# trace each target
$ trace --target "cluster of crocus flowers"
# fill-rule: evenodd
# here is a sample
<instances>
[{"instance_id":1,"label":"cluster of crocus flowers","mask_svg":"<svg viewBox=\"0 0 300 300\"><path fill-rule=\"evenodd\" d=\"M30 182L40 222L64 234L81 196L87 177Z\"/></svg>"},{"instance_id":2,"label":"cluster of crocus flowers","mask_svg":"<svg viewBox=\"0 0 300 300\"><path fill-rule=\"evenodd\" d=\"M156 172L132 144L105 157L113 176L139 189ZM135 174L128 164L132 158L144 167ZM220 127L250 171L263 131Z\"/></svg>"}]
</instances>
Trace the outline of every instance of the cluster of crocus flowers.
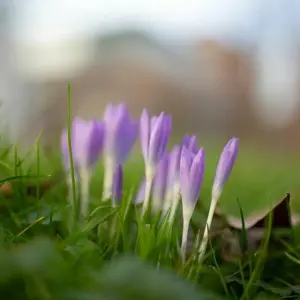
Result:
<instances>
[{"instance_id":1,"label":"cluster of crocus flowers","mask_svg":"<svg viewBox=\"0 0 300 300\"><path fill-rule=\"evenodd\" d=\"M64 129L61 139L61 146L64 164L70 184L70 150L72 150L76 181L80 181L80 212L85 218L88 214L89 196L89 182L94 167L102 152L104 157L104 179L102 201L111 200L113 205L119 204L122 199L123 185L123 165L132 150L139 135L141 147L144 159L145 172L143 181L134 200L135 204L142 204L142 215L144 215L150 206L152 213L162 212L172 226L181 199L183 226L182 232L181 253L184 261L186 251L187 239L190 222L199 197L204 176L205 168L205 153L203 148L198 147L196 136L185 136L180 144L172 147L171 151L166 151L171 132L172 124L171 116L162 113L158 116L149 116L148 111L144 109L139 120L133 120L126 106L122 104L116 106L109 104L106 108L103 121L98 120L86 121L76 118L71 125L71 136L68 136L68 131ZM203 256L207 247L208 233L216 206L226 182L233 167L238 151L238 138L232 138L224 148L219 161L212 189L212 198L203 238L198 250L200 260Z\"/></svg>"}]
</instances>

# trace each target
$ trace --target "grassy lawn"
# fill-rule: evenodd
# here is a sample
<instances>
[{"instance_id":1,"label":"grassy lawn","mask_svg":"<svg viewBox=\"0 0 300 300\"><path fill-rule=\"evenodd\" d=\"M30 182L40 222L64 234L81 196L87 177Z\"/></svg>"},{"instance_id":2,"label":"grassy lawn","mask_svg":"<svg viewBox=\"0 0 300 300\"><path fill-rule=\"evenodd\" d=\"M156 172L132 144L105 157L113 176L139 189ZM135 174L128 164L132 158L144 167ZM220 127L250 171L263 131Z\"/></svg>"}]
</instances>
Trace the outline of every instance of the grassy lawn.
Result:
<instances>
[{"instance_id":1,"label":"grassy lawn","mask_svg":"<svg viewBox=\"0 0 300 300\"><path fill-rule=\"evenodd\" d=\"M219 253L218 240L209 250L205 262L200 265L189 260L183 265L178 254L177 243L180 238L180 220L176 223L170 236L165 233L155 220L143 222L134 208L128 204L143 176L143 164L139 151L135 151L125 166L124 175L125 185L124 203L118 211L100 201L102 189L103 172L101 161L94 174L91 186L91 207L92 215L71 231L67 229L66 220L69 209L62 178L39 201L34 195L28 196L27 179L18 178L11 181L15 193L11 198L1 194L0 215L0 299L106 299L111 300L128 299L300 299L300 253L294 240L280 246L271 244L266 230L266 237L261 247L253 253L249 253L232 262L224 261ZM245 217L251 213L262 210L282 198L290 191L294 207L300 210L300 159L296 156L255 151L241 142L240 149L237 161L219 203L225 214L240 216L240 209L238 199ZM49 161L34 148L31 154L19 165L17 156L2 150L0 169L3 178L24 175L39 176L55 173L60 167L59 156ZM207 159L204 184L200 195L198 212L206 216L216 164L224 142L217 145L204 144ZM40 180L29 179L34 185ZM34 193L41 194L41 190L37 189Z\"/></svg>"}]
</instances>

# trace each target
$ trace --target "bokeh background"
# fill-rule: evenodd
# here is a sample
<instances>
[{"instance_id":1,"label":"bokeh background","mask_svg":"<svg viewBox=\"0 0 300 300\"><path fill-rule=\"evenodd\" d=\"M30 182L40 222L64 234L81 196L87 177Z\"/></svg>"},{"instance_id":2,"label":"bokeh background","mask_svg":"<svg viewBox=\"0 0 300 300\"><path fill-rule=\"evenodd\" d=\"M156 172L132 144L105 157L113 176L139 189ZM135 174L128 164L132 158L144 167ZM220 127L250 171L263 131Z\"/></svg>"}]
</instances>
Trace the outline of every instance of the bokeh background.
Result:
<instances>
[{"instance_id":1,"label":"bokeh background","mask_svg":"<svg viewBox=\"0 0 300 300\"><path fill-rule=\"evenodd\" d=\"M164 111L173 115L173 138L178 140L183 133L197 134L201 145L205 145L207 156L207 170L202 194L205 199L210 199L211 185L219 153L227 139L233 136L239 136L241 148L236 166L224 192L224 204L231 202L239 213L236 201L237 196L247 212L269 201L276 201L290 191L293 199L300 200L300 159L300 0L172 0L148 1L134 0L86 1L62 0L0 0L0 98L11 104L8 118L18 125L18 135L25 140L35 137L43 127L46 142L58 145L59 134L67 121L67 84L71 82L73 114L84 118L101 117L105 106L108 102L127 103L135 117L139 116L143 107L148 108L152 114ZM127 182L134 175L137 184L143 171L140 159L137 175L132 170L132 164L128 168ZM141 156L133 155L133 160Z\"/></svg>"},{"instance_id":2,"label":"bokeh background","mask_svg":"<svg viewBox=\"0 0 300 300\"><path fill-rule=\"evenodd\" d=\"M299 146L300 112L300 96L299 92L300 66L300 0L266 0L162 0L158 1L120 0L101 1L91 0L80 1L66 0L0 0L1 39L0 46L0 88L1 98L20 98L30 110L39 112L36 117L31 117L33 131L46 123L46 132L55 136L66 123L67 82L71 83L74 114L86 117L101 116L107 102L126 102L137 117L143 107L147 107L151 112L156 113L163 110L174 115L174 131L180 133L187 132L196 133L206 138L238 136L257 145L280 151L297 150Z\"/></svg>"}]
</instances>

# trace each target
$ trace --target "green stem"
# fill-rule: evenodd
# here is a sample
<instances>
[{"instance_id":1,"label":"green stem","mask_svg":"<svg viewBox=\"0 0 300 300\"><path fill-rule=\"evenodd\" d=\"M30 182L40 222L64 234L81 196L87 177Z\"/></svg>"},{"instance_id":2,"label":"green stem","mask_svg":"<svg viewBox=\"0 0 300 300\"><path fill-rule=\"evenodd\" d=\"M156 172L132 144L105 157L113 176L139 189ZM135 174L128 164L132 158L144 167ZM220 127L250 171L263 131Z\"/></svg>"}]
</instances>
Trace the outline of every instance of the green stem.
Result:
<instances>
[{"instance_id":1,"label":"green stem","mask_svg":"<svg viewBox=\"0 0 300 300\"><path fill-rule=\"evenodd\" d=\"M190 219L190 218L188 219L184 218L183 223L182 237L181 248L182 263L186 262L185 261L186 253L187 244L188 234Z\"/></svg>"},{"instance_id":2,"label":"green stem","mask_svg":"<svg viewBox=\"0 0 300 300\"><path fill-rule=\"evenodd\" d=\"M72 201L73 211L73 216L74 226L77 222L78 212L77 200L77 197L75 173L72 150L72 137L71 139L72 133L72 129L71 131L72 123L71 102L71 87L69 83L68 85L68 145L70 160L71 175L72 189L72 197L73 197Z\"/></svg>"},{"instance_id":3,"label":"green stem","mask_svg":"<svg viewBox=\"0 0 300 300\"><path fill-rule=\"evenodd\" d=\"M208 216L207 219L204 234L199 248L198 255L198 260L199 264L203 259L205 254L208 242L208 238L209 230L211 225L215 210L217 202L217 201L214 197L211 202L211 203Z\"/></svg>"}]
</instances>

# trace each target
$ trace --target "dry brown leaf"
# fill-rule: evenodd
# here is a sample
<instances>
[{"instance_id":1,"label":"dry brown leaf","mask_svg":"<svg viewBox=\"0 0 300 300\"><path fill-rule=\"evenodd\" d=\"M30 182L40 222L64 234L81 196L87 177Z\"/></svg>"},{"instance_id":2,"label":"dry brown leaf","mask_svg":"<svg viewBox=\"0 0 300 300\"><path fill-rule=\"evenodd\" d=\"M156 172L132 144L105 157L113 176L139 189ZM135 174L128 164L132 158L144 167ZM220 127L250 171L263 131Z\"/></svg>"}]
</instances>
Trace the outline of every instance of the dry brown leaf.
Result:
<instances>
[{"instance_id":1,"label":"dry brown leaf","mask_svg":"<svg viewBox=\"0 0 300 300\"><path fill-rule=\"evenodd\" d=\"M245 225L245 229L256 228L260 228L265 227L265 220L269 213L273 211L273 221L272 228L289 228L292 226L289 214L290 200L290 195L288 192L285 197L281 199L267 208L258 212L253 213L244 218ZM229 226L235 229L241 230L243 229L243 225L241 217L230 216L226 215L225 217ZM217 214L221 214L221 210L218 208Z\"/></svg>"},{"instance_id":2,"label":"dry brown leaf","mask_svg":"<svg viewBox=\"0 0 300 300\"><path fill-rule=\"evenodd\" d=\"M293 214L290 216L289 211L291 206L290 203L290 194L287 194L285 197L267 209L251 214L245 218L245 228L247 231L247 252L255 252L259 247L264 237L266 228L265 227L267 215L271 212L273 212L272 224L272 228L291 228L296 221L300 221L300 216ZM227 221L228 227L224 229L223 234L221 237L221 257L226 261L234 262L244 254L240 242L241 232L243 228L242 219L232 216L224 216ZM217 213L218 216L223 215L219 207Z\"/></svg>"},{"instance_id":3,"label":"dry brown leaf","mask_svg":"<svg viewBox=\"0 0 300 300\"><path fill-rule=\"evenodd\" d=\"M58 174L50 177L44 180L39 183L39 194L41 198L44 194L50 190L60 182L62 177L61 173ZM5 181L0 187L0 194L8 198L12 198L15 194L14 185L11 181ZM28 180L24 180L23 182L22 180L22 184L26 189L26 195L31 197L35 197L37 196L38 188L37 183Z\"/></svg>"}]
</instances>

